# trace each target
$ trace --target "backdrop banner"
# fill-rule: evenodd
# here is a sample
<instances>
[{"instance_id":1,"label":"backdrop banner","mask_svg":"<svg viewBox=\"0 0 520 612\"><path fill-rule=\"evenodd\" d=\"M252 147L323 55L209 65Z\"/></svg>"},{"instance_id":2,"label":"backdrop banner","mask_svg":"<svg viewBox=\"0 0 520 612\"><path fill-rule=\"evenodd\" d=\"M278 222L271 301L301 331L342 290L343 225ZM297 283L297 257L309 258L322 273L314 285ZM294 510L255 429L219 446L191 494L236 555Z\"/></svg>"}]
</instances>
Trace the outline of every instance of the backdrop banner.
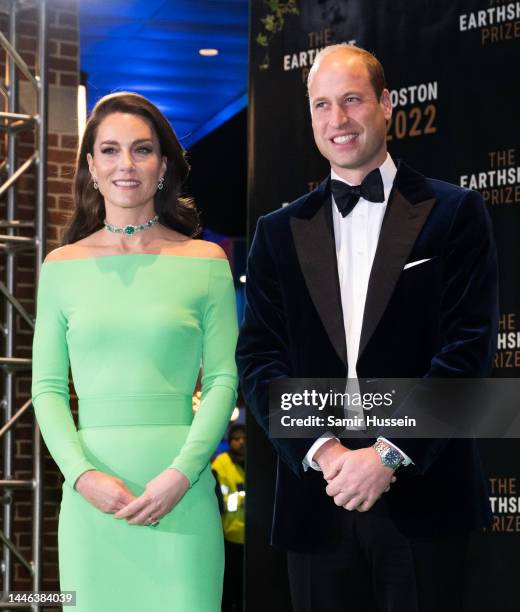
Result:
<instances>
[{"instance_id":1,"label":"backdrop banner","mask_svg":"<svg viewBox=\"0 0 520 612\"><path fill-rule=\"evenodd\" d=\"M492 217L499 254L501 316L494 375L500 377L518 377L520 373L520 137L516 110L520 96L520 3L497 0L426 0L382 2L375 0L251 0L250 40L249 165L249 235L253 235L258 217L280 207L317 186L330 170L313 143L305 81L317 51L330 44L345 42L371 50L384 66L394 109L387 135L389 150L394 159L403 159L423 174L479 191L488 205ZM472 538L468 576L467 611L483 612L491 607L506 612L519 609L517 577L520 524L520 443L516 440L483 440L481 446L494 515L493 526ZM290 610L283 554L268 548L275 474L273 451L254 422L249 417L246 600L248 612Z\"/></svg>"}]
</instances>

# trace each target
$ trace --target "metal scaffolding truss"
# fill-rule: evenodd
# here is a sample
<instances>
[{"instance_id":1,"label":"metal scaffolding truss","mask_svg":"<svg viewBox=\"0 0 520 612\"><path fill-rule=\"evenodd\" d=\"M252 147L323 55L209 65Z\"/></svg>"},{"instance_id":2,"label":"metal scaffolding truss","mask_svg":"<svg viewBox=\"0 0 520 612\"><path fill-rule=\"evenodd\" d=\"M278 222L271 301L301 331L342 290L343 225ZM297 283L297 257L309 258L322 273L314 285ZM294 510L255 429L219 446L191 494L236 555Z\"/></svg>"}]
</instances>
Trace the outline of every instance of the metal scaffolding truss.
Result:
<instances>
[{"instance_id":1,"label":"metal scaffolding truss","mask_svg":"<svg viewBox=\"0 0 520 612\"><path fill-rule=\"evenodd\" d=\"M35 255L35 288L38 281L41 264L44 257L46 234L47 104L47 35L46 0L0 0L0 11L8 16L8 35L0 34L0 52L5 52L6 74L4 84L0 84L0 123L0 130L5 138L6 150L5 160L0 160L0 198L6 198L6 216L0 222L0 252L4 265L4 279L0 281L2 316L0 333L4 336L0 365L3 376L3 397L1 401L0 439L3 456L3 473L0 482L3 522L0 537L2 545L2 558L0 562L3 592L0 609L38 609L36 605L8 602L8 595L13 589L13 566L15 559L25 568L32 580L32 591L41 591L42 489L42 454L40 433L35 421L33 429L33 449L32 478L25 480L16 479L14 468L15 457L14 426L31 407L31 400L26 401L19 409L15 405L15 376L18 371L27 372L31 366L31 359L16 357L15 334L16 314L34 329L33 318L15 296L17 256L20 252L32 251ZM32 559L27 559L15 542L14 517L14 493L20 489L32 492ZM38 26L36 73L31 70L17 50L19 18L28 9L36 9ZM31 169L35 171L35 215L32 221L17 221L17 181ZM20 113L19 83L21 74L33 88L36 100L36 115ZM17 158L17 136L28 129L35 133L35 151L20 165ZM19 235L22 228L31 230L32 236Z\"/></svg>"}]
</instances>

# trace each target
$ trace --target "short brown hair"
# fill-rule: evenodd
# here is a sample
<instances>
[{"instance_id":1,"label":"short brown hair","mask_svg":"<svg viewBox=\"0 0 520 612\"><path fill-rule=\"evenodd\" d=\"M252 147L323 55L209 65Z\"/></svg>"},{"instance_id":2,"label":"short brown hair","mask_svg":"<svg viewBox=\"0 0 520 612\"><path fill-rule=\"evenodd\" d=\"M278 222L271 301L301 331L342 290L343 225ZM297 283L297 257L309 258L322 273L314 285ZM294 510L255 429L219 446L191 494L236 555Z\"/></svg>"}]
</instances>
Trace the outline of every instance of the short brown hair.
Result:
<instances>
[{"instance_id":1,"label":"short brown hair","mask_svg":"<svg viewBox=\"0 0 520 612\"><path fill-rule=\"evenodd\" d=\"M387 86L383 67L377 58L370 52L362 48L344 43L327 46L317 54L313 64L309 72L307 82L307 89L309 90L314 75L318 69L321 62L324 58L331 54L341 50L347 51L352 54L358 56L366 66L373 89L378 100L380 100L383 91Z\"/></svg>"}]
</instances>

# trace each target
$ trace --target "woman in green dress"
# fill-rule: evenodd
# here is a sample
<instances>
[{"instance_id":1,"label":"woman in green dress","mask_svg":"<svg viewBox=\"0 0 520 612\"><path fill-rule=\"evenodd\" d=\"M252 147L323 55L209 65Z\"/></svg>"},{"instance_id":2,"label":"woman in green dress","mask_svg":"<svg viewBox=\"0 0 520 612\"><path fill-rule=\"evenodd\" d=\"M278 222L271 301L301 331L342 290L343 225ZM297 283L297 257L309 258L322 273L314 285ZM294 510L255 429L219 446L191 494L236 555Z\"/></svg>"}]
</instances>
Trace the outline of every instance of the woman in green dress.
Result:
<instances>
[{"instance_id":1,"label":"woman in green dress","mask_svg":"<svg viewBox=\"0 0 520 612\"><path fill-rule=\"evenodd\" d=\"M191 202L178 196L189 169L184 152L167 120L153 104L137 94L119 93L100 99L89 120L79 149L74 188L76 210L65 235L64 246L48 254L40 275L33 353L33 402L44 440L65 478L58 530L61 590L76 591L78 612L217 612L220 608L223 561L222 530L209 460L226 427L237 396L234 354L237 330L234 290L228 262L219 246L192 238L198 231L198 216ZM79 401L78 428L71 417L68 387L69 365ZM191 397L202 366L202 403L193 418Z\"/></svg>"}]
</instances>

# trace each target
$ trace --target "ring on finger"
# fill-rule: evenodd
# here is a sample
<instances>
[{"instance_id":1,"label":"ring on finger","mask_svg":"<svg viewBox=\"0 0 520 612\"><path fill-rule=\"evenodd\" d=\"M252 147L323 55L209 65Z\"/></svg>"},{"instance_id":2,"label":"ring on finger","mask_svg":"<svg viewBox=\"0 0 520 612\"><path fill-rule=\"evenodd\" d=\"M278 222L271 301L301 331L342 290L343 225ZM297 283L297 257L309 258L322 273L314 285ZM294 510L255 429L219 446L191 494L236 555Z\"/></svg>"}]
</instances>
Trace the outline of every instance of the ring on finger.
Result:
<instances>
[{"instance_id":1,"label":"ring on finger","mask_svg":"<svg viewBox=\"0 0 520 612\"><path fill-rule=\"evenodd\" d=\"M159 523L160 522L156 519L150 514L148 520L149 527L150 526L154 527L157 526Z\"/></svg>"}]
</instances>

